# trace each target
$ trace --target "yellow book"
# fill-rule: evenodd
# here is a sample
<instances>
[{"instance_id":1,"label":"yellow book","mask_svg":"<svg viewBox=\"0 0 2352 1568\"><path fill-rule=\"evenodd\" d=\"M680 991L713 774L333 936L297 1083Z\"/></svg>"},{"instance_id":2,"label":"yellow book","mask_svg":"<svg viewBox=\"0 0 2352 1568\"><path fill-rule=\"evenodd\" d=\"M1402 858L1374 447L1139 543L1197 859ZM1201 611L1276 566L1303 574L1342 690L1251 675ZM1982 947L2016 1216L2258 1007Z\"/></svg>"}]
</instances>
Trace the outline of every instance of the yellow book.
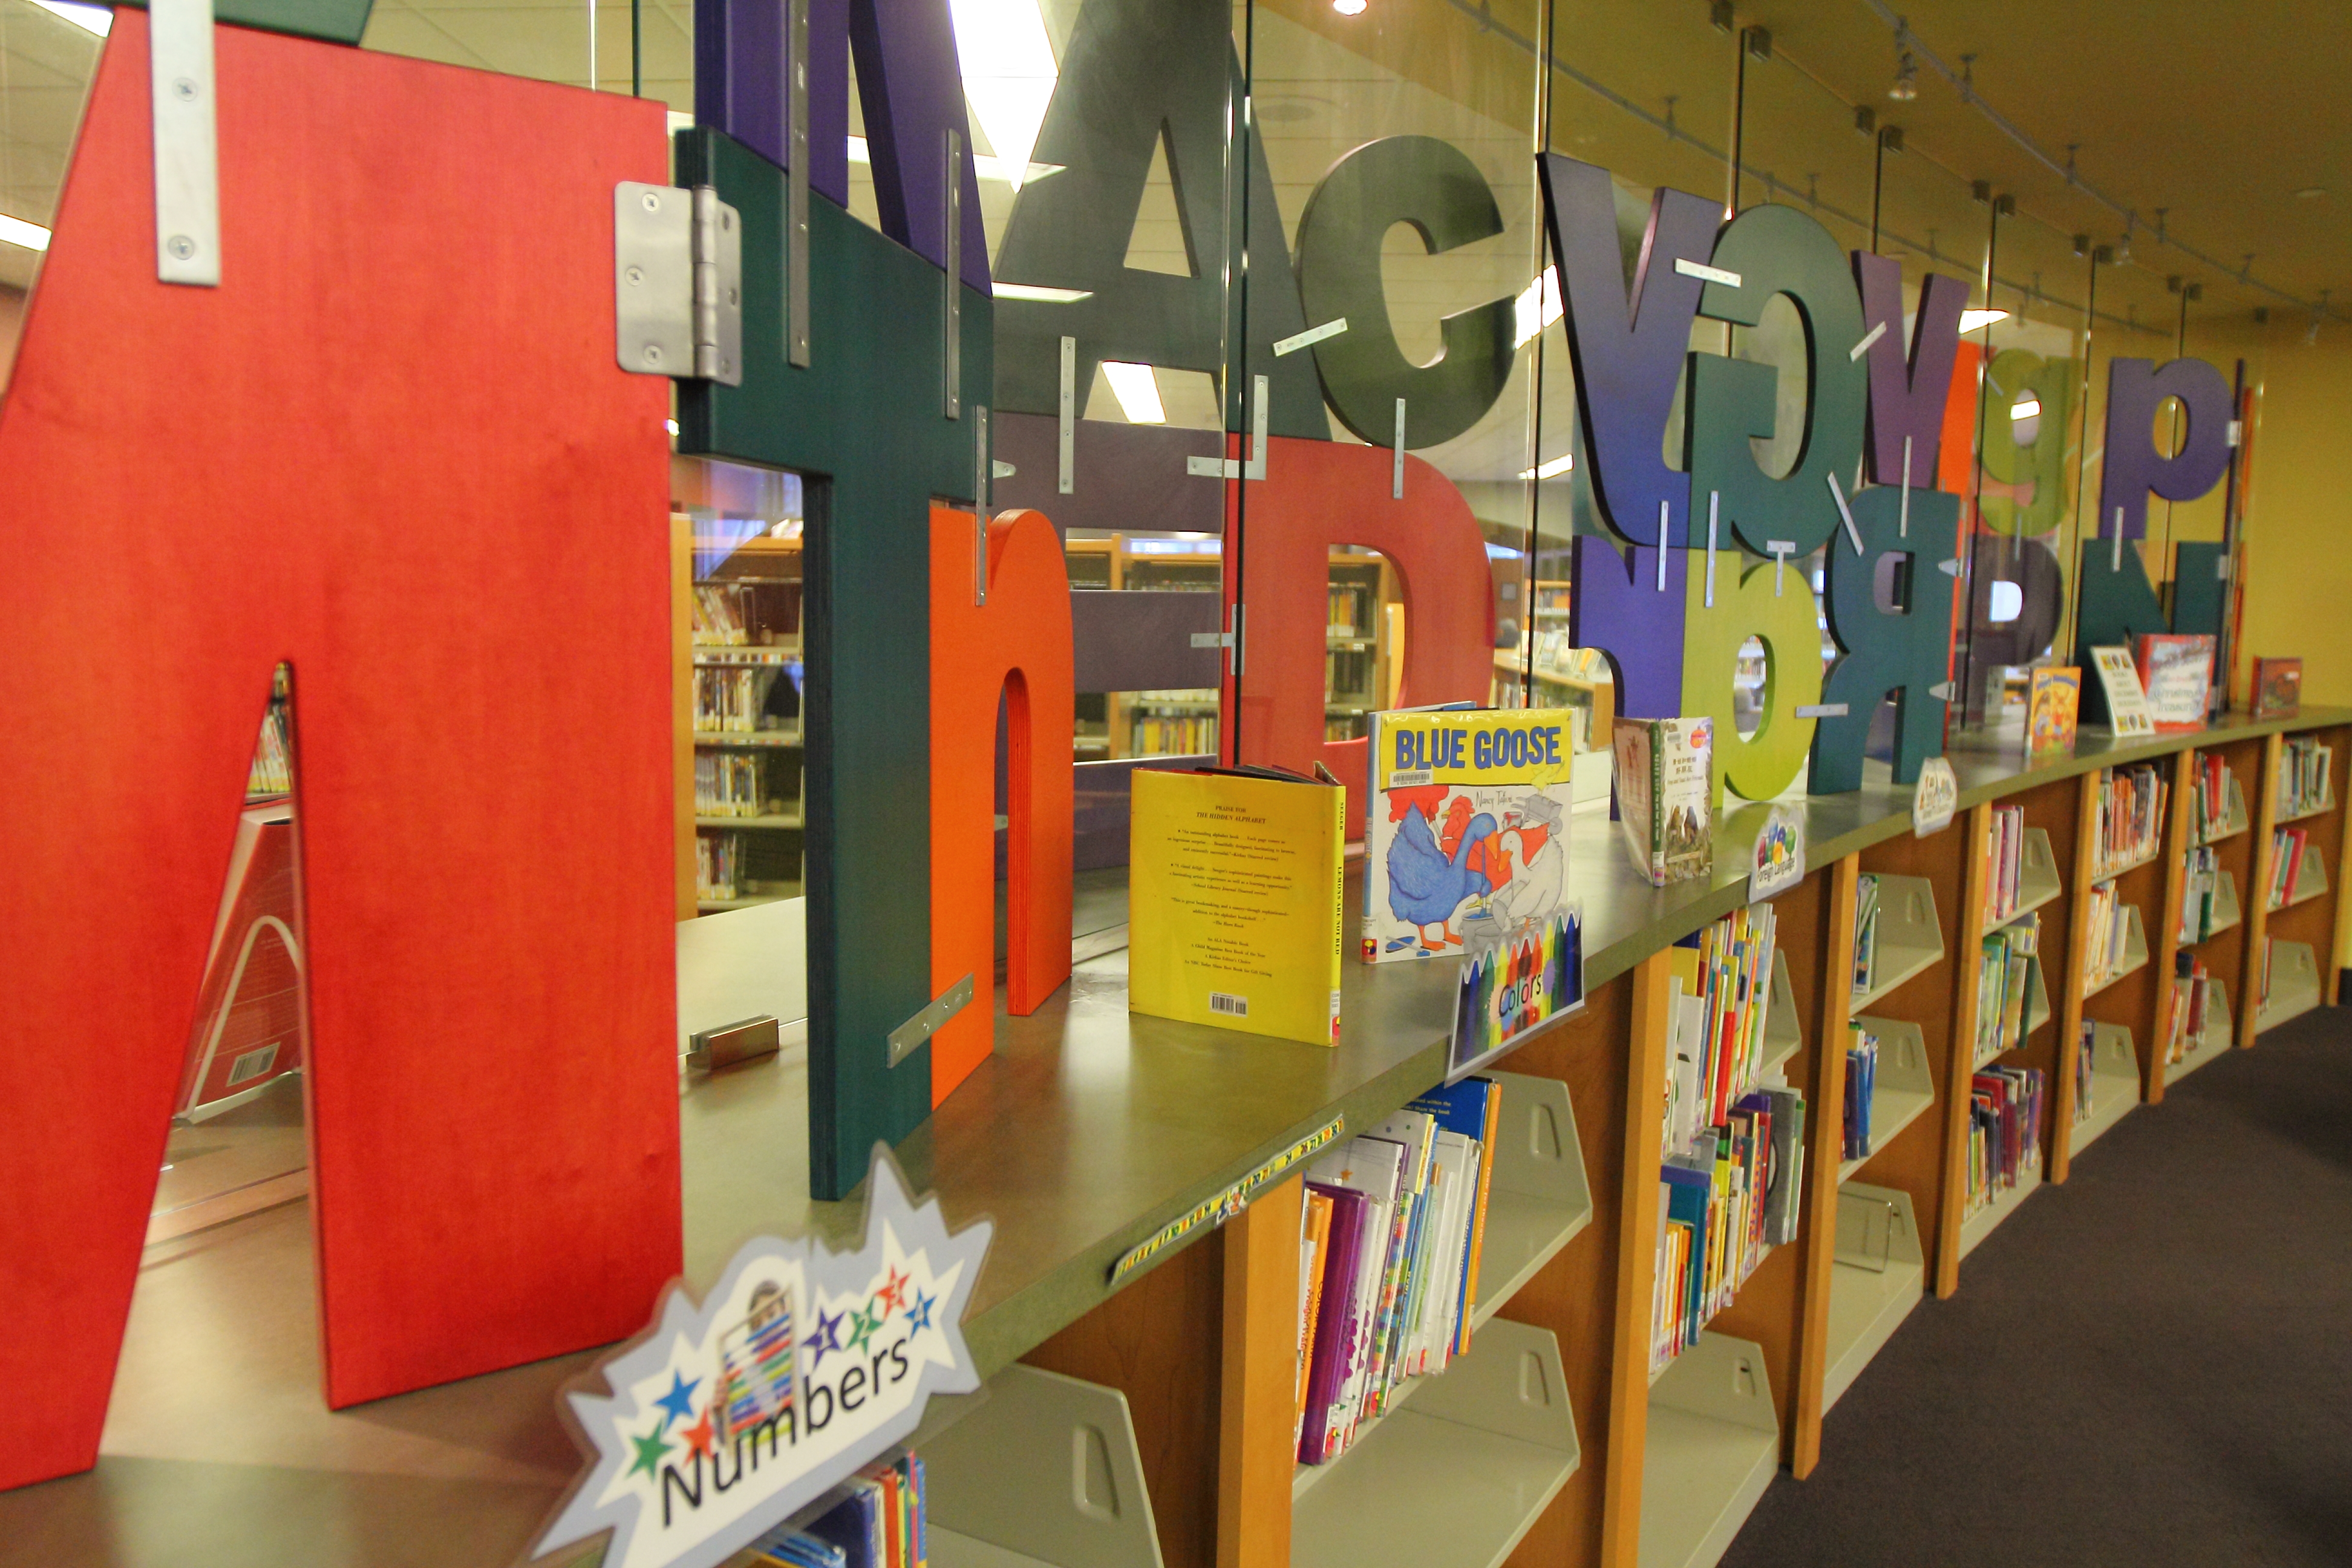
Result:
<instances>
[{"instance_id":1,"label":"yellow book","mask_svg":"<svg viewBox=\"0 0 2352 1568\"><path fill-rule=\"evenodd\" d=\"M1130 821L1129 999L1132 1011L1327 1046L1338 1042L1344 930L1344 790L1334 782L1224 772L1140 770L1134 773Z\"/></svg>"}]
</instances>

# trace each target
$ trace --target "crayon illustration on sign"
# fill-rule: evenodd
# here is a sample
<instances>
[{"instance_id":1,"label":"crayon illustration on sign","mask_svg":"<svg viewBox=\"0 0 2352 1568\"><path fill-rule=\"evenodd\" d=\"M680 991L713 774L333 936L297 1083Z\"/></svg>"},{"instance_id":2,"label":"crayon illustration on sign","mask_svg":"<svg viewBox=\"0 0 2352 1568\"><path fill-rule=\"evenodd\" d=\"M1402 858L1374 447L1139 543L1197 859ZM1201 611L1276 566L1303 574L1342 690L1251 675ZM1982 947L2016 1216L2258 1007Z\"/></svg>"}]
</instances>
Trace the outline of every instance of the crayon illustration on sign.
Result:
<instances>
[{"instance_id":1,"label":"crayon illustration on sign","mask_svg":"<svg viewBox=\"0 0 2352 1568\"><path fill-rule=\"evenodd\" d=\"M1581 905L1571 901L1535 920L1507 928L1489 919L1473 922L1465 938L1466 952L1457 984L1448 1082L1452 1082L1494 1059L1540 1026L1580 1009L1584 1004Z\"/></svg>"},{"instance_id":2,"label":"crayon illustration on sign","mask_svg":"<svg viewBox=\"0 0 2352 1568\"><path fill-rule=\"evenodd\" d=\"M1749 898L1751 902L1773 896L1802 880L1805 870L1805 823L1802 816L1785 805L1775 805L1769 813L1755 840L1749 865Z\"/></svg>"}]
</instances>

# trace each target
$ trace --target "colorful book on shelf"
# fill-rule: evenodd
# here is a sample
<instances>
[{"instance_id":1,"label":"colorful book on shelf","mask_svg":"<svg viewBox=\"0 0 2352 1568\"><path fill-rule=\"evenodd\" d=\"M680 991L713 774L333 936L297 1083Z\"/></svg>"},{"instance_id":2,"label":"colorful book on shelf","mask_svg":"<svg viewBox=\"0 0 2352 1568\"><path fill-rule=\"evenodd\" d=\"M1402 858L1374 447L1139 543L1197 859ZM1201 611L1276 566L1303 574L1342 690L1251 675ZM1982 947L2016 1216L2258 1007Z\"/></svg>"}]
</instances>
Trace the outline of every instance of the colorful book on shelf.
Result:
<instances>
[{"instance_id":1,"label":"colorful book on shelf","mask_svg":"<svg viewBox=\"0 0 2352 1568\"><path fill-rule=\"evenodd\" d=\"M1369 715L1367 752L1370 771L1361 940L1362 957L1374 963L1458 952L1475 942L1475 926L1514 937L1535 931L1560 909L1569 879L1568 812L1572 805L1573 712L1568 710L1472 710L1455 708L1381 711Z\"/></svg>"},{"instance_id":2,"label":"colorful book on shelf","mask_svg":"<svg viewBox=\"0 0 2352 1568\"><path fill-rule=\"evenodd\" d=\"M2300 658L2257 658L2252 662L2252 717L2263 719L2294 716L2299 712L2302 662Z\"/></svg>"},{"instance_id":3,"label":"colorful book on shelf","mask_svg":"<svg viewBox=\"0 0 2352 1568\"><path fill-rule=\"evenodd\" d=\"M2099 689L2110 731L2116 737L2146 736L2155 733L2156 727L2131 650L2122 647L2093 647L2094 668L2099 679Z\"/></svg>"},{"instance_id":4,"label":"colorful book on shelf","mask_svg":"<svg viewBox=\"0 0 2352 1568\"><path fill-rule=\"evenodd\" d=\"M1129 1007L1137 1012L1320 1045L1337 1045L1340 1023L1340 975L1344 947L1344 790L1335 782L1267 769L1139 770L1133 774L1130 824L1130 911Z\"/></svg>"},{"instance_id":5,"label":"colorful book on shelf","mask_svg":"<svg viewBox=\"0 0 2352 1568\"><path fill-rule=\"evenodd\" d=\"M1302 1432L1307 1405L1325 1268L1331 1243L1333 1217L1338 1206L1328 1191L1310 1186L1305 1194L1301 1215L1300 1267L1301 1284L1297 1337L1294 1426L1294 1447Z\"/></svg>"},{"instance_id":6,"label":"colorful book on shelf","mask_svg":"<svg viewBox=\"0 0 2352 1568\"><path fill-rule=\"evenodd\" d=\"M1714 788L1711 719L1680 717L1653 720L1619 719L1614 725L1614 779L1620 824L1637 871L1654 886L1711 875Z\"/></svg>"},{"instance_id":7,"label":"colorful book on shelf","mask_svg":"<svg viewBox=\"0 0 2352 1568\"><path fill-rule=\"evenodd\" d=\"M1473 1076L1436 1089L1411 1101L1411 1108L1433 1115L1441 1130L1473 1140L1485 1153L1479 1163L1463 1263L1463 1280L1453 1354L1467 1352L1471 1340L1470 1321L1475 1309L1494 1164L1491 1152L1496 1149L1502 1099L1500 1088L1493 1079Z\"/></svg>"},{"instance_id":8,"label":"colorful book on shelf","mask_svg":"<svg viewBox=\"0 0 2352 1568\"><path fill-rule=\"evenodd\" d=\"M1307 1385L1298 1420L1298 1459L1306 1463L1321 1463L1331 1447L1334 1415L1352 1371L1360 1340L1359 1282L1364 1265L1366 1228L1376 1223L1376 1204L1363 1192L1309 1181L1307 1192L1330 1205L1330 1225L1310 1321L1311 1349Z\"/></svg>"},{"instance_id":9,"label":"colorful book on shelf","mask_svg":"<svg viewBox=\"0 0 2352 1568\"><path fill-rule=\"evenodd\" d=\"M2205 721L2216 638L2209 635L2143 634L2137 640L2137 668L2157 731L2178 732L2201 728Z\"/></svg>"},{"instance_id":10,"label":"colorful book on shelf","mask_svg":"<svg viewBox=\"0 0 2352 1568\"><path fill-rule=\"evenodd\" d=\"M1300 1452L1301 1461L1315 1464L1338 1456L1351 1439L1364 1411L1390 1260L1410 1215L1406 1201L1413 1151L1391 1139L1359 1135L1339 1151L1325 1154L1308 1168L1307 1180L1334 1192L1353 1192L1367 1200L1360 1229L1336 1292L1334 1278L1327 1275L1323 1313L1335 1321L1336 1353L1320 1407L1312 1388ZM1318 1370L1324 1337L1318 1327Z\"/></svg>"},{"instance_id":11,"label":"colorful book on shelf","mask_svg":"<svg viewBox=\"0 0 2352 1568\"><path fill-rule=\"evenodd\" d=\"M2026 746L2029 762L2038 763L2053 758L2072 756L2077 730L2083 671L2077 667L2044 667L2032 669L2029 685Z\"/></svg>"}]
</instances>

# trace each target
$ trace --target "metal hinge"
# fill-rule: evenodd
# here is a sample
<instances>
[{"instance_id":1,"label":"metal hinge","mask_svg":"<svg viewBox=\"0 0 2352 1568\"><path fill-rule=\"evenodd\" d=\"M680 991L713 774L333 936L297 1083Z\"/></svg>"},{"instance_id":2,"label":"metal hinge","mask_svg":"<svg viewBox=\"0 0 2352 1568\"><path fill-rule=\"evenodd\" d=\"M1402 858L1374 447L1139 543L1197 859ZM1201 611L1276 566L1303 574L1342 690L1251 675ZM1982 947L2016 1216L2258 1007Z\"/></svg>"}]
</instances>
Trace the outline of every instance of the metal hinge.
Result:
<instances>
[{"instance_id":1,"label":"metal hinge","mask_svg":"<svg viewBox=\"0 0 2352 1568\"><path fill-rule=\"evenodd\" d=\"M743 378L741 347L741 226L739 215L708 184L692 189L621 181L614 191L616 361L624 371L740 385Z\"/></svg>"}]
</instances>

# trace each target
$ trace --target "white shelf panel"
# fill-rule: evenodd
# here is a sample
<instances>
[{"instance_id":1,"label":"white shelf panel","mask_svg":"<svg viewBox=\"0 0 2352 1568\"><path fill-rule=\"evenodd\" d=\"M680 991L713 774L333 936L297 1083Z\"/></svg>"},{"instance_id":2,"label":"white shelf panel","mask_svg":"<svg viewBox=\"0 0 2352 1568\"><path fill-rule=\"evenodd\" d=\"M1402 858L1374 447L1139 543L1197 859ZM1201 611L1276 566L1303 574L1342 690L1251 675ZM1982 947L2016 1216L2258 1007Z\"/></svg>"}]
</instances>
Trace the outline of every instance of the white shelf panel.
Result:
<instances>
[{"instance_id":1,"label":"white shelf panel","mask_svg":"<svg viewBox=\"0 0 2352 1568\"><path fill-rule=\"evenodd\" d=\"M2306 846L2304 850L2294 896L2284 903L2274 903L2270 907L2273 913L2283 908L2298 906L2325 896L2329 889L2323 858L2316 846Z\"/></svg>"},{"instance_id":2,"label":"white shelf panel","mask_svg":"<svg viewBox=\"0 0 2352 1568\"><path fill-rule=\"evenodd\" d=\"M1880 1039L1880 1052L1874 1082L1871 1121L1872 1154L1842 1161L1840 1173L1842 1183L1887 1147L1894 1138L1934 1104L1935 1097L1921 1031L1916 1025L1891 1019L1865 1018L1858 1020Z\"/></svg>"},{"instance_id":3,"label":"white shelf panel","mask_svg":"<svg viewBox=\"0 0 2352 1568\"><path fill-rule=\"evenodd\" d=\"M952 1425L923 1440L919 1449L927 1468L933 1560L945 1568L1161 1568L1162 1562L1129 1405L1120 1392L1016 1363L988 1381L985 1399Z\"/></svg>"},{"instance_id":4,"label":"white shelf panel","mask_svg":"<svg viewBox=\"0 0 2352 1568\"><path fill-rule=\"evenodd\" d=\"M1763 1038L1764 1049L1761 1076L1768 1076L1804 1047L1802 1026L1798 1016L1785 951L1776 945L1769 1005Z\"/></svg>"},{"instance_id":5,"label":"white shelf panel","mask_svg":"<svg viewBox=\"0 0 2352 1568\"><path fill-rule=\"evenodd\" d=\"M2037 827L2027 828L2021 853L2018 906L2007 915L1987 920L1985 929L1989 931L2012 924L2054 900L2063 889L2047 831Z\"/></svg>"},{"instance_id":6,"label":"white shelf panel","mask_svg":"<svg viewBox=\"0 0 2352 1568\"><path fill-rule=\"evenodd\" d=\"M2251 824L2240 779L2233 772L2229 777L2224 822L2213 831L2201 837L2198 841L2200 847L2218 844L2247 831Z\"/></svg>"},{"instance_id":7,"label":"white shelf panel","mask_svg":"<svg viewBox=\"0 0 2352 1568\"><path fill-rule=\"evenodd\" d=\"M1572 1107L1564 1081L1504 1072L1492 1073L1503 1094L1472 1321L1475 1338L1502 1305L1591 1221L1593 1208Z\"/></svg>"},{"instance_id":8,"label":"white shelf panel","mask_svg":"<svg viewBox=\"0 0 2352 1568\"><path fill-rule=\"evenodd\" d=\"M1854 993L1850 1010L1859 1012L1941 961L1944 954L1932 884L1925 878L1879 874L1879 910L1872 984Z\"/></svg>"},{"instance_id":9,"label":"white shelf panel","mask_svg":"<svg viewBox=\"0 0 2352 1568\"><path fill-rule=\"evenodd\" d=\"M2120 1026L2095 1022L2093 1051L2093 1092L2091 1114L2084 1116L2079 1106L2069 1145L2071 1155L2077 1155L2141 1102L2140 1068L2130 1029Z\"/></svg>"},{"instance_id":10,"label":"white shelf panel","mask_svg":"<svg viewBox=\"0 0 2352 1568\"><path fill-rule=\"evenodd\" d=\"M1639 1568L1714 1568L1778 1470L1780 1444L1779 1419L1761 1348L1753 1342L1708 1332L1673 1363L1649 1394L1638 1558ZM1380 1562L1411 1562L1402 1556L1383 1556Z\"/></svg>"},{"instance_id":11,"label":"white shelf panel","mask_svg":"<svg viewBox=\"0 0 2352 1568\"><path fill-rule=\"evenodd\" d=\"M2221 868L2215 889L2213 924L2202 937L2184 941L2182 945L2194 946L2235 928L2242 922L2242 910L2233 874L2226 868Z\"/></svg>"},{"instance_id":12,"label":"white shelf panel","mask_svg":"<svg viewBox=\"0 0 2352 1568\"><path fill-rule=\"evenodd\" d=\"M2256 1029L2258 1034L2308 1011L2321 1004L2320 977L2311 944L2273 939L2272 943L2271 995L2257 1010Z\"/></svg>"},{"instance_id":13,"label":"white shelf panel","mask_svg":"<svg viewBox=\"0 0 2352 1568\"><path fill-rule=\"evenodd\" d=\"M2042 1166L2038 1165L2018 1176L2015 1187L1994 1187L1991 1202L1960 1222L1960 1255L1963 1258L1977 1249L1977 1244L1990 1235L2042 1185Z\"/></svg>"},{"instance_id":14,"label":"white shelf panel","mask_svg":"<svg viewBox=\"0 0 2352 1568\"><path fill-rule=\"evenodd\" d=\"M1836 1251L1832 1275L1822 1404L1825 1412L1836 1402L1921 1300L1924 1290L1924 1259L1910 1195L1902 1190L1851 1183L1839 1191Z\"/></svg>"},{"instance_id":15,"label":"white shelf panel","mask_svg":"<svg viewBox=\"0 0 2352 1568\"><path fill-rule=\"evenodd\" d=\"M2125 921L2125 941L2123 956L2119 965L2114 972L2085 986L2084 994L2085 999L2099 994L2145 967L2150 959L2143 921L2137 905L2122 905L2119 910Z\"/></svg>"},{"instance_id":16,"label":"white shelf panel","mask_svg":"<svg viewBox=\"0 0 2352 1568\"><path fill-rule=\"evenodd\" d=\"M2198 1040L2192 1043L2181 1059L2165 1067L2165 1084L2169 1088L2192 1072L2226 1053L2234 1044L2234 1028L2223 989L2216 987L2210 992L2207 1027Z\"/></svg>"},{"instance_id":17,"label":"white shelf panel","mask_svg":"<svg viewBox=\"0 0 2352 1568\"><path fill-rule=\"evenodd\" d=\"M1394 1408L1305 1489L1295 1489L1291 1559L1294 1568L1359 1568L1373 1563L1410 1563L1417 1568L1496 1568L1576 1469L1580 1458L1556 1337L1549 1331L1499 1319L1476 1333L1471 1351L1425 1384L1409 1407Z\"/></svg>"},{"instance_id":18,"label":"white shelf panel","mask_svg":"<svg viewBox=\"0 0 2352 1568\"><path fill-rule=\"evenodd\" d=\"M2334 810L2334 802L2330 800L2319 804L2308 809L2291 814L2282 813L2274 817L2274 826L2283 826L2325 815Z\"/></svg>"}]
</instances>

